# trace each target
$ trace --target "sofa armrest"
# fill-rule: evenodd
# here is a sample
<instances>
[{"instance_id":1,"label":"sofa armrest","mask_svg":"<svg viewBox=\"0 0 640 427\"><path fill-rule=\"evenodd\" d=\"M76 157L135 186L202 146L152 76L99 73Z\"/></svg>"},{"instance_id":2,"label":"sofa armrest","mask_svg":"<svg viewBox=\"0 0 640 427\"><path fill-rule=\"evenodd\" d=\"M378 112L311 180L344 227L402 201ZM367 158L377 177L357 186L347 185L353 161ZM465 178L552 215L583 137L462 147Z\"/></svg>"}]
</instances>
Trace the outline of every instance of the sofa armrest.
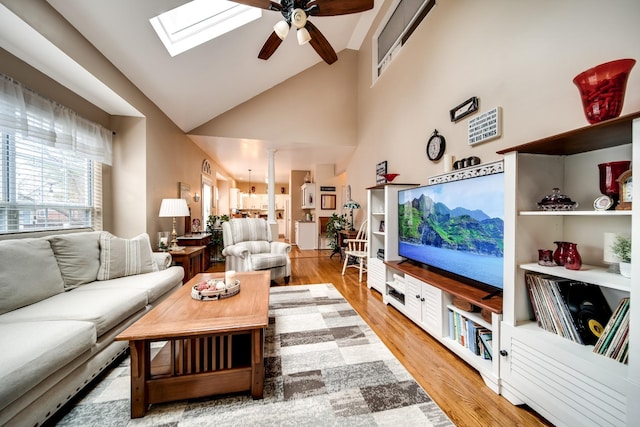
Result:
<instances>
[{"instance_id":1,"label":"sofa armrest","mask_svg":"<svg viewBox=\"0 0 640 427\"><path fill-rule=\"evenodd\" d=\"M291 245L290 244L278 241L275 241L271 242L271 253L276 254L286 254L290 253L291 249Z\"/></svg>"},{"instance_id":2,"label":"sofa armrest","mask_svg":"<svg viewBox=\"0 0 640 427\"><path fill-rule=\"evenodd\" d=\"M229 256L233 256L243 258L243 259L249 257L250 253L249 251L250 250L245 247L237 245L230 245L223 249L222 254L222 255L226 257Z\"/></svg>"},{"instance_id":3,"label":"sofa armrest","mask_svg":"<svg viewBox=\"0 0 640 427\"><path fill-rule=\"evenodd\" d=\"M170 267L172 263L172 259L171 255L167 252L154 252L152 253L153 259L157 265L159 270L164 270Z\"/></svg>"}]
</instances>

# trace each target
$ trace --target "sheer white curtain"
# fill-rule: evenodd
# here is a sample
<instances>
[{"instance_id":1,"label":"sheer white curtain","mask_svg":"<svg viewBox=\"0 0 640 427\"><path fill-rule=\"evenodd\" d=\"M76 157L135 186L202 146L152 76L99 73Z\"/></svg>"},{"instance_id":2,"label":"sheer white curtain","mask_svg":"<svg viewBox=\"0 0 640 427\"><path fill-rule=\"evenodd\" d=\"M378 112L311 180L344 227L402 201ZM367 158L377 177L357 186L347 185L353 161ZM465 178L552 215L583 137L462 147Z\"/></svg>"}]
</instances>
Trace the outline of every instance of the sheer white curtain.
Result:
<instances>
[{"instance_id":1,"label":"sheer white curtain","mask_svg":"<svg viewBox=\"0 0 640 427\"><path fill-rule=\"evenodd\" d=\"M18 134L31 141L73 153L78 157L110 165L112 164L112 132L97 124L79 116L71 110L39 95L8 76L0 73L0 130L10 134Z\"/></svg>"}]
</instances>

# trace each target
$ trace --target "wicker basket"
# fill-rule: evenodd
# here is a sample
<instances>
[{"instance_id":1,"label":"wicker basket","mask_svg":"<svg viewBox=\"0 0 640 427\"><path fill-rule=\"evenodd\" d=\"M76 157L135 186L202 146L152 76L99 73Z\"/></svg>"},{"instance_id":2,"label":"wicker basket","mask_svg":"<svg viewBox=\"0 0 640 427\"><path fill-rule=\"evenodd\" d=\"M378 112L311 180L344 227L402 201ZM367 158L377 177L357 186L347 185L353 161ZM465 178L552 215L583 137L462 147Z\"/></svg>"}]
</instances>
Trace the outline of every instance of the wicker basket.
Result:
<instances>
[{"instance_id":1,"label":"wicker basket","mask_svg":"<svg viewBox=\"0 0 640 427\"><path fill-rule=\"evenodd\" d=\"M236 280L232 285L226 285L223 280L210 280L205 282L201 282L192 287L191 297L197 300L206 301L217 300L231 297L237 295L240 291L240 281ZM211 287L207 289L198 290L198 287L204 283ZM224 287L220 287L221 283Z\"/></svg>"}]
</instances>

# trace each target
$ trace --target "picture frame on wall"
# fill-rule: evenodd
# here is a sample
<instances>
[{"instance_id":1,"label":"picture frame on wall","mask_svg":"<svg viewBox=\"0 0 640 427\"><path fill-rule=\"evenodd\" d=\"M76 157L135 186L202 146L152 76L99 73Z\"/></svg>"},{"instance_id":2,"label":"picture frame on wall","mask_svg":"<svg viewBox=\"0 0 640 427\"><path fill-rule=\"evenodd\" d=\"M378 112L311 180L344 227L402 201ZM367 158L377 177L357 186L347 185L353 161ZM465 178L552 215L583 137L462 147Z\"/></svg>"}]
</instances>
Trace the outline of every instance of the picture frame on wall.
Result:
<instances>
[{"instance_id":1,"label":"picture frame on wall","mask_svg":"<svg viewBox=\"0 0 640 427\"><path fill-rule=\"evenodd\" d=\"M336 208L336 195L334 194L322 194L321 197L321 209L324 210L335 210Z\"/></svg>"},{"instance_id":2,"label":"picture frame on wall","mask_svg":"<svg viewBox=\"0 0 640 427\"><path fill-rule=\"evenodd\" d=\"M190 187L189 183L179 182L179 198L180 198L184 199L187 203L187 205L190 205Z\"/></svg>"},{"instance_id":3,"label":"picture frame on wall","mask_svg":"<svg viewBox=\"0 0 640 427\"><path fill-rule=\"evenodd\" d=\"M376 185L381 184L385 184L387 181L384 175L387 174L387 161L379 162L376 166Z\"/></svg>"},{"instance_id":4,"label":"picture frame on wall","mask_svg":"<svg viewBox=\"0 0 640 427\"><path fill-rule=\"evenodd\" d=\"M457 106L450 110L450 119L452 122L456 122L478 110L478 98L474 96L465 101Z\"/></svg>"}]
</instances>

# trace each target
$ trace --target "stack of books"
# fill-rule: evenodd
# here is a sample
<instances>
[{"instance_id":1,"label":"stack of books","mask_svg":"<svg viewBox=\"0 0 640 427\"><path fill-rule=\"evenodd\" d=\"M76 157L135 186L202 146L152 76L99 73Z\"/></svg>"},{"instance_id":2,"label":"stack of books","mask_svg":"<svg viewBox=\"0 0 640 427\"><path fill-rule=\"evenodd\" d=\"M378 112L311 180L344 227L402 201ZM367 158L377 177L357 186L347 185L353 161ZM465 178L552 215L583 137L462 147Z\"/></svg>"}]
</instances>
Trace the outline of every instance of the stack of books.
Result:
<instances>
[{"instance_id":1,"label":"stack of books","mask_svg":"<svg viewBox=\"0 0 640 427\"><path fill-rule=\"evenodd\" d=\"M456 341L461 345L467 348L475 354L485 359L492 360L492 331L476 323L457 312L449 309L449 326L450 338Z\"/></svg>"},{"instance_id":2,"label":"stack of books","mask_svg":"<svg viewBox=\"0 0 640 427\"><path fill-rule=\"evenodd\" d=\"M611 358L627 365L628 361L629 335L629 312L630 298L623 298L614 312L594 348L594 352Z\"/></svg>"}]
</instances>

